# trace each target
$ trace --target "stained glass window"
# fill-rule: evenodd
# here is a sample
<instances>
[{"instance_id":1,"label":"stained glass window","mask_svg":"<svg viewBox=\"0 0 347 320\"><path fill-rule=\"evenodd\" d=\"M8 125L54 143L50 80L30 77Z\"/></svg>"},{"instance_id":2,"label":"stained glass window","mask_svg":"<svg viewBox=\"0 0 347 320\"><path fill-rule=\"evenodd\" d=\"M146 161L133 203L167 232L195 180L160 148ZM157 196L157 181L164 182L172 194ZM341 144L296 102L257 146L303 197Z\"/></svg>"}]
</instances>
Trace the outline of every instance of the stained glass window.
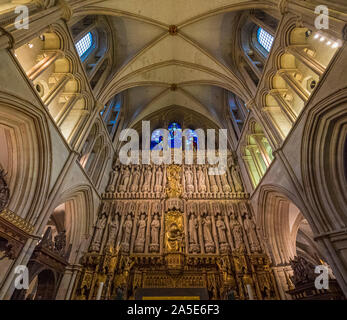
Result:
<instances>
[{"instance_id":1,"label":"stained glass window","mask_svg":"<svg viewBox=\"0 0 347 320\"><path fill-rule=\"evenodd\" d=\"M187 139L183 140L183 132L182 128L180 124L176 122L169 123L168 130L169 135L168 138L168 143L170 148L182 148L182 142L185 140L186 148L190 150L198 149L198 136L195 131L191 129L187 129L188 131L186 135ZM157 129L152 132L151 139L151 149L162 150L163 148L162 144L163 140L163 133L161 129Z\"/></svg>"},{"instance_id":2,"label":"stained glass window","mask_svg":"<svg viewBox=\"0 0 347 320\"><path fill-rule=\"evenodd\" d=\"M168 127L169 135L170 133L169 140L169 144L171 148L181 148L182 136L182 130L180 124L176 123L177 122L172 122Z\"/></svg>"},{"instance_id":3,"label":"stained glass window","mask_svg":"<svg viewBox=\"0 0 347 320\"><path fill-rule=\"evenodd\" d=\"M263 29L264 28L259 27L257 31L257 39L260 45L268 52L270 52L271 48L273 43L274 37Z\"/></svg>"},{"instance_id":4,"label":"stained glass window","mask_svg":"<svg viewBox=\"0 0 347 320\"><path fill-rule=\"evenodd\" d=\"M89 32L78 41L75 45L80 58L81 57L91 48L91 47L93 43L93 38L91 32Z\"/></svg>"}]
</instances>

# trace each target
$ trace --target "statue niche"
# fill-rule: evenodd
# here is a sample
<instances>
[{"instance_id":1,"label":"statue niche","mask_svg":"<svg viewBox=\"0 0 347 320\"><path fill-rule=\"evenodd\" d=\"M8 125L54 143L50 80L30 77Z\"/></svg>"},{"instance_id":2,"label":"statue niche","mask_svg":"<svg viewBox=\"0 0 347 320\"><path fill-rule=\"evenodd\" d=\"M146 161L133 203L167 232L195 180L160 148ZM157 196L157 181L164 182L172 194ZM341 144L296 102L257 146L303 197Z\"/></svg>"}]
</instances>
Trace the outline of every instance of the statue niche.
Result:
<instances>
[{"instance_id":1,"label":"statue niche","mask_svg":"<svg viewBox=\"0 0 347 320\"><path fill-rule=\"evenodd\" d=\"M135 243L135 252L139 253L143 253L144 251L145 239L146 231L147 221L144 214L142 214L137 224L138 225L138 229L136 238Z\"/></svg>"},{"instance_id":2,"label":"statue niche","mask_svg":"<svg viewBox=\"0 0 347 320\"><path fill-rule=\"evenodd\" d=\"M165 247L167 253L177 253L184 252L184 235L183 220L183 216L181 212L175 211L170 212L166 213L165 220L165 225L166 229L165 236Z\"/></svg>"},{"instance_id":3,"label":"statue niche","mask_svg":"<svg viewBox=\"0 0 347 320\"><path fill-rule=\"evenodd\" d=\"M204 217L202 221L203 229L203 234L205 246L205 249L206 253L214 253L215 249L215 244L212 235L212 222L211 217L212 216L208 215Z\"/></svg>"},{"instance_id":4,"label":"statue niche","mask_svg":"<svg viewBox=\"0 0 347 320\"><path fill-rule=\"evenodd\" d=\"M155 214L151 223L151 241L149 251L152 253L159 252L159 247L160 249L159 242L160 226L160 222L158 216L158 214Z\"/></svg>"},{"instance_id":5,"label":"statue niche","mask_svg":"<svg viewBox=\"0 0 347 320\"><path fill-rule=\"evenodd\" d=\"M133 223L131 214L128 214L126 218L126 220L123 225L123 233L122 244L122 248L123 252L129 252L130 246L130 241Z\"/></svg>"}]
</instances>

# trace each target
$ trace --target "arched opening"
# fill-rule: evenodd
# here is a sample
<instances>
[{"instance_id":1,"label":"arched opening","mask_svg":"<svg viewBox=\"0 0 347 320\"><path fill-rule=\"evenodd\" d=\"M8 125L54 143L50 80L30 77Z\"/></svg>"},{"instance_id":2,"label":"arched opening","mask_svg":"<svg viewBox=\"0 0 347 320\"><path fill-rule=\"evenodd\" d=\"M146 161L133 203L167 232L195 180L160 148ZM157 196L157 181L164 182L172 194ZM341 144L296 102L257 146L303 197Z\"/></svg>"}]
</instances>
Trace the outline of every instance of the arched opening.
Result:
<instances>
[{"instance_id":1,"label":"arched opening","mask_svg":"<svg viewBox=\"0 0 347 320\"><path fill-rule=\"evenodd\" d=\"M24 300L54 300L56 291L56 286L54 273L50 269L46 269L37 274L31 282L28 290L25 296Z\"/></svg>"},{"instance_id":2,"label":"arched opening","mask_svg":"<svg viewBox=\"0 0 347 320\"><path fill-rule=\"evenodd\" d=\"M261 229L268 251L273 263L276 277L280 288L282 299L291 299L287 292L294 288L295 282L293 279L293 260L302 259L310 265L312 270L309 270L313 276L315 266L325 264L328 268L332 279L334 277L327 263L326 253L321 245L315 241L312 229L308 222L301 211L289 198L285 193L285 191L270 187L263 187L261 190L258 211L259 209Z\"/></svg>"}]
</instances>

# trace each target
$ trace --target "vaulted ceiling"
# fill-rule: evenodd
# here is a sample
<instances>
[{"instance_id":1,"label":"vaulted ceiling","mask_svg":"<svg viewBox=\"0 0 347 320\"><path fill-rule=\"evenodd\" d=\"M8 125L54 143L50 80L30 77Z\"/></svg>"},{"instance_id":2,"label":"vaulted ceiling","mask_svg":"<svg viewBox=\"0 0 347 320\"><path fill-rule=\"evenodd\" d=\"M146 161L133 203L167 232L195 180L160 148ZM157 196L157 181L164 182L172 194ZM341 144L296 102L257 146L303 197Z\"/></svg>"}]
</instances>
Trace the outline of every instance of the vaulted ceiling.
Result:
<instances>
[{"instance_id":1,"label":"vaulted ceiling","mask_svg":"<svg viewBox=\"0 0 347 320\"><path fill-rule=\"evenodd\" d=\"M221 127L225 127L225 90L233 92L246 102L251 98L251 94L244 80L237 70L237 65L233 59L233 55L239 34L237 27L240 14L243 10L273 7L269 1L225 0L111 0L107 1L92 1L90 5L73 10L78 14L106 14L115 31L114 45L115 49L115 67L110 77L98 97L102 102L106 102L116 94L126 91L127 101L127 125L132 125L152 113L168 106L184 107L200 113Z\"/></svg>"}]
</instances>

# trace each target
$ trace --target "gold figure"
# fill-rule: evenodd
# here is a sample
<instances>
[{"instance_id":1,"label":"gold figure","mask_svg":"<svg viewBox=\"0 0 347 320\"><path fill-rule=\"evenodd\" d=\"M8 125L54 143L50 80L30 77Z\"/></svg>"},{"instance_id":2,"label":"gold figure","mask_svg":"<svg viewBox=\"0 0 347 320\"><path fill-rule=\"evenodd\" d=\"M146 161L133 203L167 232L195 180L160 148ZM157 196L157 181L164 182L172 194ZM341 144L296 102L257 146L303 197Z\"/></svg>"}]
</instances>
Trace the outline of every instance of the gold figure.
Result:
<instances>
[{"instance_id":1,"label":"gold figure","mask_svg":"<svg viewBox=\"0 0 347 320\"><path fill-rule=\"evenodd\" d=\"M166 191L166 193L169 198L177 198L181 196L182 195L181 176L181 167L177 165L170 165L167 169L167 175L168 185Z\"/></svg>"},{"instance_id":2,"label":"gold figure","mask_svg":"<svg viewBox=\"0 0 347 320\"><path fill-rule=\"evenodd\" d=\"M165 219L165 228L166 226L165 240L166 248L167 252L183 252L184 242L183 218L182 212L175 211L171 211L166 214Z\"/></svg>"}]
</instances>

